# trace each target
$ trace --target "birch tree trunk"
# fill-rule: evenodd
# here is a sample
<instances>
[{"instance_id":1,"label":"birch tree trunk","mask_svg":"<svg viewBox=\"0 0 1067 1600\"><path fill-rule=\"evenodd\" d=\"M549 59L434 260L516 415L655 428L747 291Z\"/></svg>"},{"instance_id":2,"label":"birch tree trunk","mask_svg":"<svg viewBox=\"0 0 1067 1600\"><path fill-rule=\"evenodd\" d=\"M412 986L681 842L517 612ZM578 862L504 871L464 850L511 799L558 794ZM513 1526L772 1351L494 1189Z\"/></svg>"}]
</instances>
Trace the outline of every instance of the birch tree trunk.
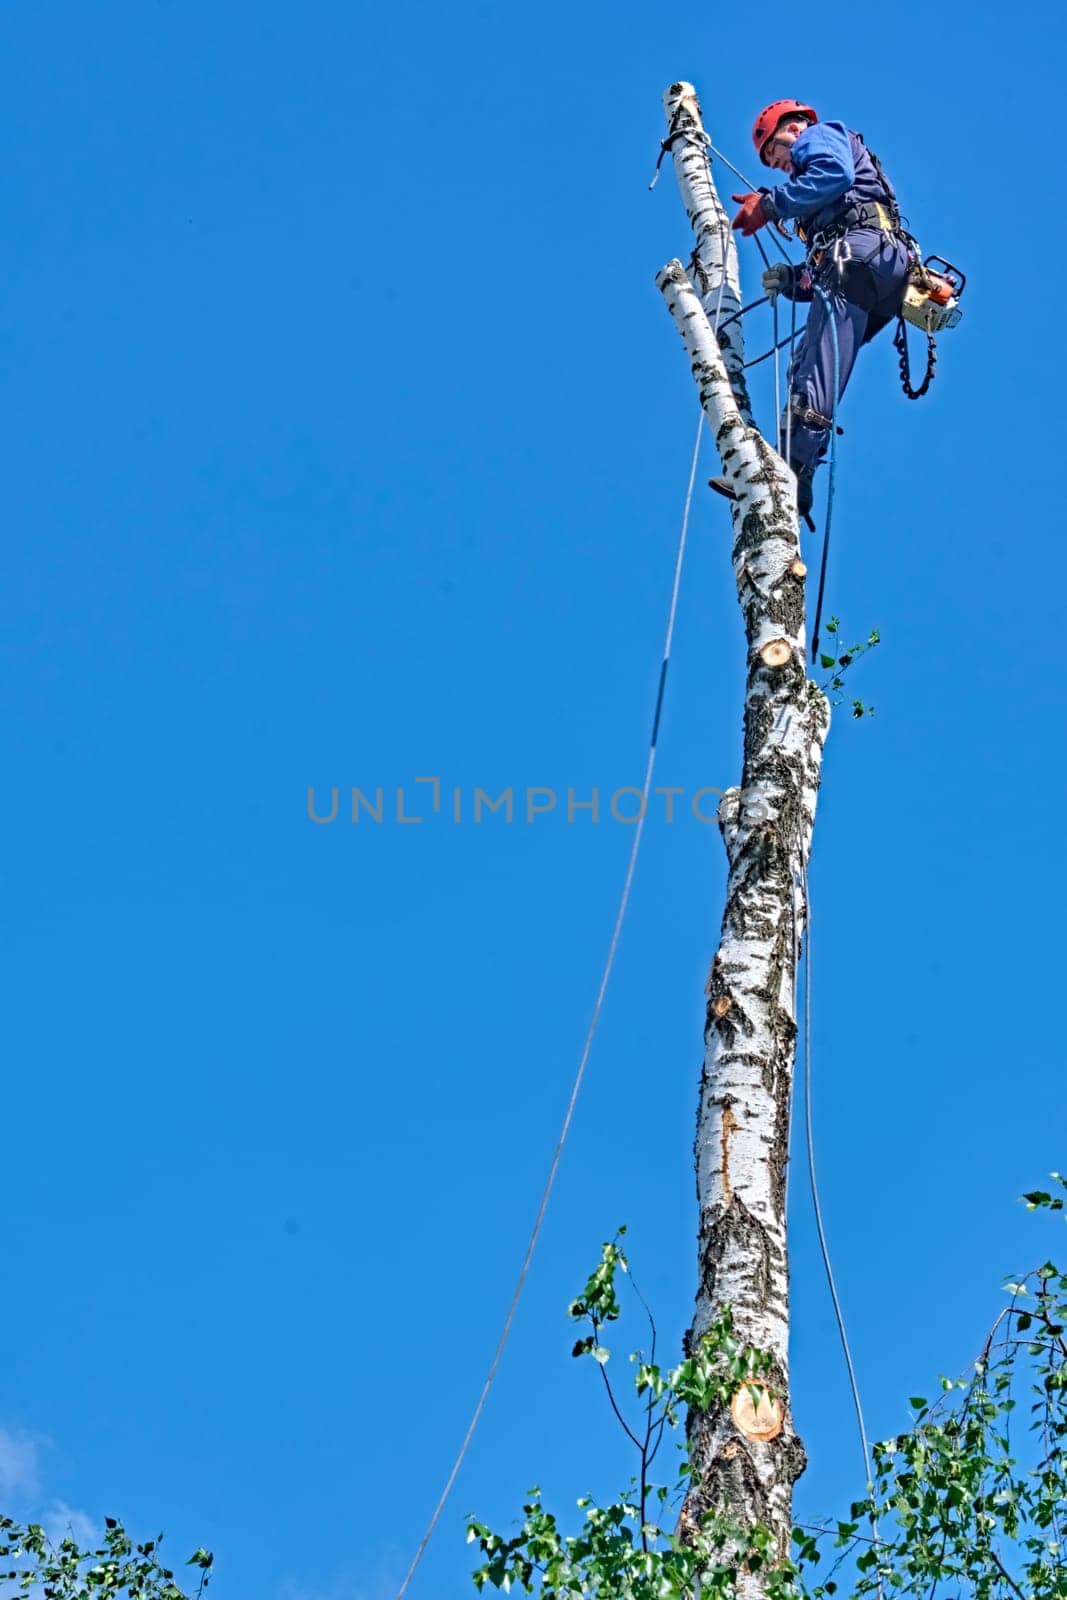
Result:
<instances>
[{"instance_id":1,"label":"birch tree trunk","mask_svg":"<svg viewBox=\"0 0 1067 1600\"><path fill-rule=\"evenodd\" d=\"M734 488L732 561L748 648L741 783L723 799L719 823L729 862L725 910L707 985L706 1045L695 1148L699 1213L698 1291L689 1345L730 1305L737 1337L771 1353L770 1392L757 1410L744 1390L728 1406L688 1415L690 1454L697 1476L681 1514L683 1536L711 1512L770 1528L780 1557L790 1552L792 1486L806 1462L789 1406L786 1175L796 1039L797 952L806 914L806 869L814 822L822 750L831 717L827 700L806 677L805 566L801 560L793 475L753 422L745 380L742 320L723 325L741 304L734 236L715 187L697 96L691 84L677 82L664 95L670 152L697 244L692 263L696 288L678 260L665 266L656 279L683 340L725 473ZM737 1592L746 1600L765 1594L763 1573L742 1572Z\"/></svg>"}]
</instances>

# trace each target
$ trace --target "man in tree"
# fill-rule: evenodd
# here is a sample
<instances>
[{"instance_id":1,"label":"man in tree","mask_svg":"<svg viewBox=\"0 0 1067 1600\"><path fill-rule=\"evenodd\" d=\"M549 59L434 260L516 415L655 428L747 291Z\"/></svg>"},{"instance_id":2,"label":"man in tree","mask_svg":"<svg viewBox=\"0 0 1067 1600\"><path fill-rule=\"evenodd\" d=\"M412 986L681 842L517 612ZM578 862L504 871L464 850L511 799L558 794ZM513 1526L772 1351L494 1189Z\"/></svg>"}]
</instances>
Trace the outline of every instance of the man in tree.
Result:
<instances>
[{"instance_id":1,"label":"man in tree","mask_svg":"<svg viewBox=\"0 0 1067 1600\"><path fill-rule=\"evenodd\" d=\"M820 122L814 109L792 99L771 103L756 118L752 138L762 164L786 174L786 181L769 190L732 196L741 205L732 225L747 238L768 224L791 218L809 253L803 267L780 263L763 272L765 291L812 304L807 323L789 367L790 464L797 477L798 511L807 516L812 506L812 478L828 447L832 413L849 380L859 350L899 313L912 257L892 185L863 139L840 122ZM835 395L834 344L830 318L837 332L839 379Z\"/></svg>"}]
</instances>

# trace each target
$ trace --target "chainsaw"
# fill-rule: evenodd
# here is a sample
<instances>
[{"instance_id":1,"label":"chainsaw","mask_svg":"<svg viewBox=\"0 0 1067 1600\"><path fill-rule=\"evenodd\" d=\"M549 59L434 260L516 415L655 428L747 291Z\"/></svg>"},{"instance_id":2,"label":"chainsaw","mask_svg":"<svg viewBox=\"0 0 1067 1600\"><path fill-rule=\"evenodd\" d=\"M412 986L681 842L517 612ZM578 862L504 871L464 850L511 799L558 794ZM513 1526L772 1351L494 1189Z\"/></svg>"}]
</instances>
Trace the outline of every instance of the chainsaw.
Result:
<instances>
[{"instance_id":1,"label":"chainsaw","mask_svg":"<svg viewBox=\"0 0 1067 1600\"><path fill-rule=\"evenodd\" d=\"M909 272L901 314L905 320L928 334L935 334L956 326L963 315L958 304L966 283L965 274L942 257L932 254L923 262L916 261Z\"/></svg>"}]
</instances>

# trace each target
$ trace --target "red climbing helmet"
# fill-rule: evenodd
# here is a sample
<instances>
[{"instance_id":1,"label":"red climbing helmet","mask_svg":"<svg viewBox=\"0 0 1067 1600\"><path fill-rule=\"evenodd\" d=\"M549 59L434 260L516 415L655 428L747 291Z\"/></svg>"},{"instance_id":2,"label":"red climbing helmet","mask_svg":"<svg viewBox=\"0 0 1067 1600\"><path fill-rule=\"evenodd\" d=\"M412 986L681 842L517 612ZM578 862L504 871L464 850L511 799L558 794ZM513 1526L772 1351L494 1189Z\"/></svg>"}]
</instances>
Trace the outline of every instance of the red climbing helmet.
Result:
<instances>
[{"instance_id":1,"label":"red climbing helmet","mask_svg":"<svg viewBox=\"0 0 1067 1600\"><path fill-rule=\"evenodd\" d=\"M783 120L791 114L802 114L817 123L818 117L814 108L792 99L783 99L772 103L762 110L756 119L752 134L754 146L763 164L763 149L771 136Z\"/></svg>"}]
</instances>

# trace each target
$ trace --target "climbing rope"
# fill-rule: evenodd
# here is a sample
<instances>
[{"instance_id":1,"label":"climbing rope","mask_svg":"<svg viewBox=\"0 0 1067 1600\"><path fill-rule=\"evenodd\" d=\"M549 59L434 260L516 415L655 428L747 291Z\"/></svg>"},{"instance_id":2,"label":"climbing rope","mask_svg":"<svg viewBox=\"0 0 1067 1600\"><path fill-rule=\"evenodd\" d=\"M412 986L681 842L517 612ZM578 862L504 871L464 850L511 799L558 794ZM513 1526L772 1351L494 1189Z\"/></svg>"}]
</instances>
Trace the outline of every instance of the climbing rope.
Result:
<instances>
[{"instance_id":1,"label":"climbing rope","mask_svg":"<svg viewBox=\"0 0 1067 1600\"><path fill-rule=\"evenodd\" d=\"M772 320L772 353L775 357L774 368L775 419L776 431L776 449L780 456L782 450L782 421L780 385L780 364L777 354L780 348L779 338L778 297L775 293L771 298Z\"/></svg>"},{"instance_id":2,"label":"climbing rope","mask_svg":"<svg viewBox=\"0 0 1067 1600\"><path fill-rule=\"evenodd\" d=\"M768 302L769 297L765 295L744 305L736 312L732 313L722 321L721 326L716 325L716 332L723 331L732 323L745 315L752 310Z\"/></svg>"},{"instance_id":3,"label":"climbing rope","mask_svg":"<svg viewBox=\"0 0 1067 1600\"><path fill-rule=\"evenodd\" d=\"M831 415L829 479L818 592L813 629L811 658L813 663L817 660L819 635L829 550L836 470L837 415L840 389L840 359L837 329L829 294L816 282L813 287L823 302L831 332L834 362L834 388Z\"/></svg>"},{"instance_id":4,"label":"climbing rope","mask_svg":"<svg viewBox=\"0 0 1067 1600\"><path fill-rule=\"evenodd\" d=\"M719 244L722 260L720 266L718 293L714 321L714 330L717 337L720 330L720 324L724 294L727 276L726 271L726 260L729 243L729 232L725 217L722 218L719 230ZM701 267L703 272L703 263Z\"/></svg>"},{"instance_id":5,"label":"climbing rope","mask_svg":"<svg viewBox=\"0 0 1067 1600\"><path fill-rule=\"evenodd\" d=\"M809 1185L820 1251L846 1364L859 1433L867 1483L872 1482L871 1459L860 1394L843 1313L836 1286L822 1213L816 1173L813 1126L812 1082L812 921L809 894L808 862L805 855L803 870L805 934L803 943L804 981L804 1072L805 1132Z\"/></svg>"},{"instance_id":6,"label":"climbing rope","mask_svg":"<svg viewBox=\"0 0 1067 1600\"><path fill-rule=\"evenodd\" d=\"M710 139L705 135L707 152L723 162L728 169L745 184L748 192L762 192L761 186L756 185L725 157L712 143ZM776 246L787 262L792 263L791 258L776 224L770 231L771 237Z\"/></svg>"},{"instance_id":7,"label":"climbing rope","mask_svg":"<svg viewBox=\"0 0 1067 1600\"><path fill-rule=\"evenodd\" d=\"M869 1439L866 1430L859 1387L840 1300L838 1295L822 1213L817 1180L813 1128L812 1083L813 1070L812 1027L812 923L807 856L805 852L802 869L805 932L803 943L804 977L804 1075L805 1133L809 1184L819 1246L846 1366L857 1423L867 1485L873 1484ZM880 1540L877 1516L872 1508L869 1520L875 1548L879 1546ZM796 949L796 918L794 912L794 960ZM877 1593L882 1596L880 1579Z\"/></svg>"},{"instance_id":8,"label":"climbing rope","mask_svg":"<svg viewBox=\"0 0 1067 1600\"><path fill-rule=\"evenodd\" d=\"M701 410L693 451L677 549L667 625L640 808L615 921L589 1026L532 1230L504 1323L470 1422L437 1503L408 1570L394 1598L402 1600L424 1554L457 1479L483 1411L505 1349L540 1234L594 1040L617 951L634 877L651 787L664 694L675 625L685 547L705 416Z\"/></svg>"},{"instance_id":9,"label":"climbing rope","mask_svg":"<svg viewBox=\"0 0 1067 1600\"><path fill-rule=\"evenodd\" d=\"M785 458L788 464L791 456L792 413L791 394L794 350L793 346L797 336L796 321L797 309L795 295L790 298L791 313L790 326L790 360L787 366L786 376L787 400L785 431Z\"/></svg>"},{"instance_id":10,"label":"climbing rope","mask_svg":"<svg viewBox=\"0 0 1067 1600\"><path fill-rule=\"evenodd\" d=\"M745 361L742 365L745 370L761 363L793 343L798 334L793 333L781 339L769 349L758 356ZM776 364L776 405L778 402L778 377Z\"/></svg>"}]
</instances>

